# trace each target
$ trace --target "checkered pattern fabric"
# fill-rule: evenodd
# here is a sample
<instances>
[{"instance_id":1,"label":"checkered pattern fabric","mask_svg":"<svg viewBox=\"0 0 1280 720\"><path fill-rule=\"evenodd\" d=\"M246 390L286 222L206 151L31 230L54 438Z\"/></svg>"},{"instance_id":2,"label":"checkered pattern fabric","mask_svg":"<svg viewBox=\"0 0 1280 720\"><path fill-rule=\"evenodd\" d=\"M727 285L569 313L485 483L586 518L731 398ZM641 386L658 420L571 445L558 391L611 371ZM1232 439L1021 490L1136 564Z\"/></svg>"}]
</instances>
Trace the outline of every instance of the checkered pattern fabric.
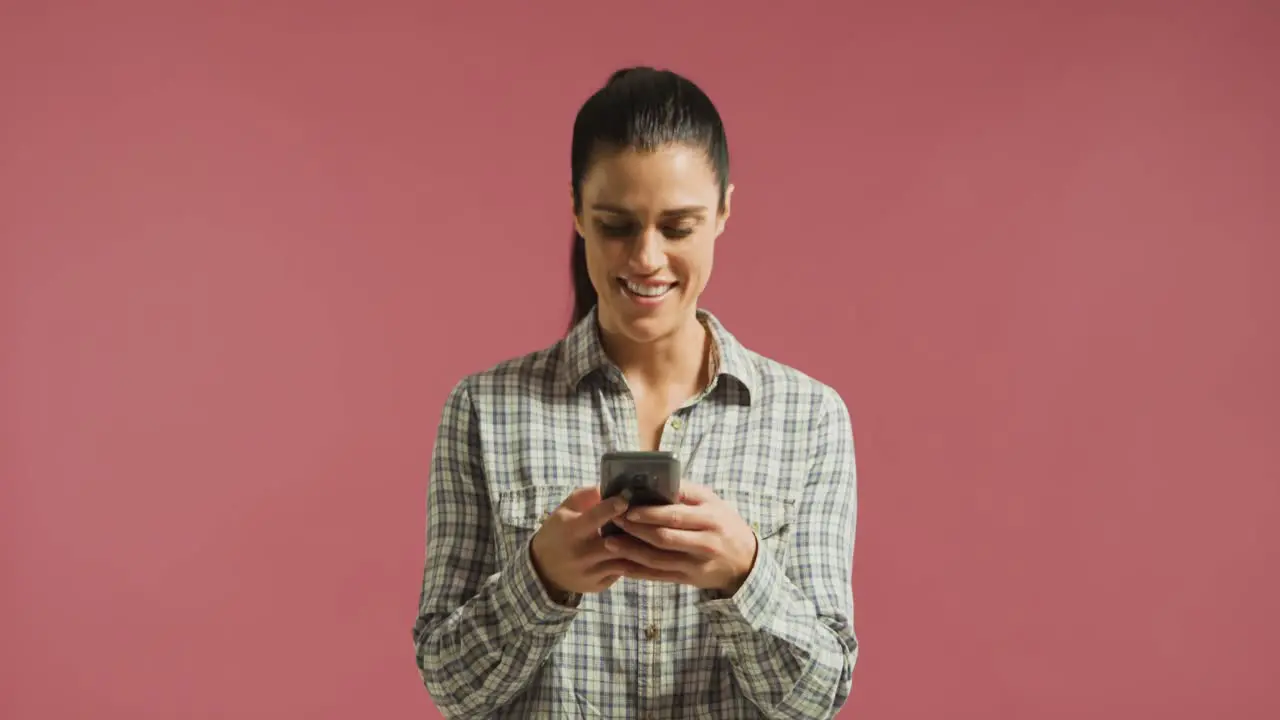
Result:
<instances>
[{"instance_id":1,"label":"checkered pattern fabric","mask_svg":"<svg viewBox=\"0 0 1280 720\"><path fill-rule=\"evenodd\" d=\"M708 486L735 507L760 538L757 562L739 591L727 598L686 586L624 578L602 593L584 595L575 608L558 605L547 594L530 563L529 542L541 522L574 488L599 482L599 459L605 451L637 449L639 435L634 402L621 373L602 351L594 312L554 346L467 377L454 387L445 405L434 448L429 484L425 573L413 638L421 675L438 709L449 718L689 718L794 720L833 717L849 695L858 648L853 626L852 570L856 508L856 474L851 422L846 405L833 389L797 371L745 349L709 312L698 311L715 340L719 361L710 385L669 417L659 447L676 454L688 479Z\"/></svg>"}]
</instances>

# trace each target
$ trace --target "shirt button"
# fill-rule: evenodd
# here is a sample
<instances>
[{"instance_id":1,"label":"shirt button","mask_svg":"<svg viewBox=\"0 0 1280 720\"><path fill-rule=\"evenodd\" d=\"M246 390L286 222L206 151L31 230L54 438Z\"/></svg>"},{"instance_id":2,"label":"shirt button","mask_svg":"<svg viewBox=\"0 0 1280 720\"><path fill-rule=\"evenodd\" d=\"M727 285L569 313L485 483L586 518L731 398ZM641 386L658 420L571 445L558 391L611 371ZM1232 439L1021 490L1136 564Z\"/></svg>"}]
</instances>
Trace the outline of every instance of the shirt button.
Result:
<instances>
[{"instance_id":1,"label":"shirt button","mask_svg":"<svg viewBox=\"0 0 1280 720\"><path fill-rule=\"evenodd\" d=\"M672 429L678 431L682 428L684 424L683 420L677 417L672 419L670 424Z\"/></svg>"},{"instance_id":2,"label":"shirt button","mask_svg":"<svg viewBox=\"0 0 1280 720\"><path fill-rule=\"evenodd\" d=\"M658 628L656 623L651 623L646 627L645 632L645 636L647 640L653 640L657 637L658 633Z\"/></svg>"}]
</instances>

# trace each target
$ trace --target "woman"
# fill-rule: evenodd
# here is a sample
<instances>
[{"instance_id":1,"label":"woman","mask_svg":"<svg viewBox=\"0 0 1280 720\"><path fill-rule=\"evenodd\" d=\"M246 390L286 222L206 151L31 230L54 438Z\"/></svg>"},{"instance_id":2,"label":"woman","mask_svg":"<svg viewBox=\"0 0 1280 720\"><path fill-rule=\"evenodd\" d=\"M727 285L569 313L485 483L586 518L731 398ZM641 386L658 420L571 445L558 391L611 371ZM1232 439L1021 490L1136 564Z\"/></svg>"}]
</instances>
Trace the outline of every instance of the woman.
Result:
<instances>
[{"instance_id":1,"label":"woman","mask_svg":"<svg viewBox=\"0 0 1280 720\"><path fill-rule=\"evenodd\" d=\"M551 347L463 379L448 397L435 445L429 488L426 572L414 637L421 675L437 706L447 717L652 718L827 718L847 699L858 646L852 626L851 574L856 506L854 453L849 411L833 389L743 347L697 300L711 273L714 246L730 215L729 157L718 111L697 86L672 72L635 68L618 72L580 108L571 140L575 317L567 336ZM602 500L596 486L602 453L636 449L672 451L684 467L681 503L629 510L621 498ZM607 537L599 531L612 520L626 533Z\"/></svg>"}]
</instances>

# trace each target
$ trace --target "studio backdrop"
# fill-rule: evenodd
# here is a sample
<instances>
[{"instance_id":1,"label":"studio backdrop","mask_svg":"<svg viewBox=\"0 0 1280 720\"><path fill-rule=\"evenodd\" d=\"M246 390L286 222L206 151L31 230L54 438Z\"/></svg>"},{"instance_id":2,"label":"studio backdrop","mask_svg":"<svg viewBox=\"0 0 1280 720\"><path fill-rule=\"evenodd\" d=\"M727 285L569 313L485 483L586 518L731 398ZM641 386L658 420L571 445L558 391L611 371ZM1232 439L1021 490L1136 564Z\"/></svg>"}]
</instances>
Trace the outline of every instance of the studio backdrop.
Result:
<instances>
[{"instance_id":1,"label":"studio backdrop","mask_svg":"<svg viewBox=\"0 0 1280 720\"><path fill-rule=\"evenodd\" d=\"M1277 227L1280 222L1280 27L1274 2L445 3L447 2L3 3L0 20L0 718L182 718L438 718L416 673L411 638L422 570L427 470L444 396L461 376L555 342L569 320L569 137L575 110L617 67L645 63L686 73L716 101L727 123L736 195L705 303L745 344L836 387L852 409L859 464L860 508L854 583L860 649L849 719L1280 718L1274 649L1279 645L1280 362Z\"/></svg>"}]
</instances>

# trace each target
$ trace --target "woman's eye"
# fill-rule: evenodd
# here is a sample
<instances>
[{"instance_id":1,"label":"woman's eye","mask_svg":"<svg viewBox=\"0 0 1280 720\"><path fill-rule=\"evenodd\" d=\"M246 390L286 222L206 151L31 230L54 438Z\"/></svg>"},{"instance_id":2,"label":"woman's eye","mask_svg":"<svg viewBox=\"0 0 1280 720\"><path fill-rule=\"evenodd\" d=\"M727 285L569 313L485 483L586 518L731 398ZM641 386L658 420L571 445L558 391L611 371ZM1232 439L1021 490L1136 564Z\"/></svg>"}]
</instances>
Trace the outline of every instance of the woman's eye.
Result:
<instances>
[{"instance_id":1,"label":"woman's eye","mask_svg":"<svg viewBox=\"0 0 1280 720\"><path fill-rule=\"evenodd\" d=\"M637 225L633 223L621 223L597 221L596 225L602 236L613 238L629 238L637 234ZM695 228L691 226L666 226L661 229L662 234L669 239L679 239L688 237L694 232Z\"/></svg>"},{"instance_id":2,"label":"woman's eye","mask_svg":"<svg viewBox=\"0 0 1280 720\"><path fill-rule=\"evenodd\" d=\"M614 224L601 222L597 224L602 234L608 237L621 238L628 237L634 233L634 229L632 225L628 224Z\"/></svg>"}]
</instances>

